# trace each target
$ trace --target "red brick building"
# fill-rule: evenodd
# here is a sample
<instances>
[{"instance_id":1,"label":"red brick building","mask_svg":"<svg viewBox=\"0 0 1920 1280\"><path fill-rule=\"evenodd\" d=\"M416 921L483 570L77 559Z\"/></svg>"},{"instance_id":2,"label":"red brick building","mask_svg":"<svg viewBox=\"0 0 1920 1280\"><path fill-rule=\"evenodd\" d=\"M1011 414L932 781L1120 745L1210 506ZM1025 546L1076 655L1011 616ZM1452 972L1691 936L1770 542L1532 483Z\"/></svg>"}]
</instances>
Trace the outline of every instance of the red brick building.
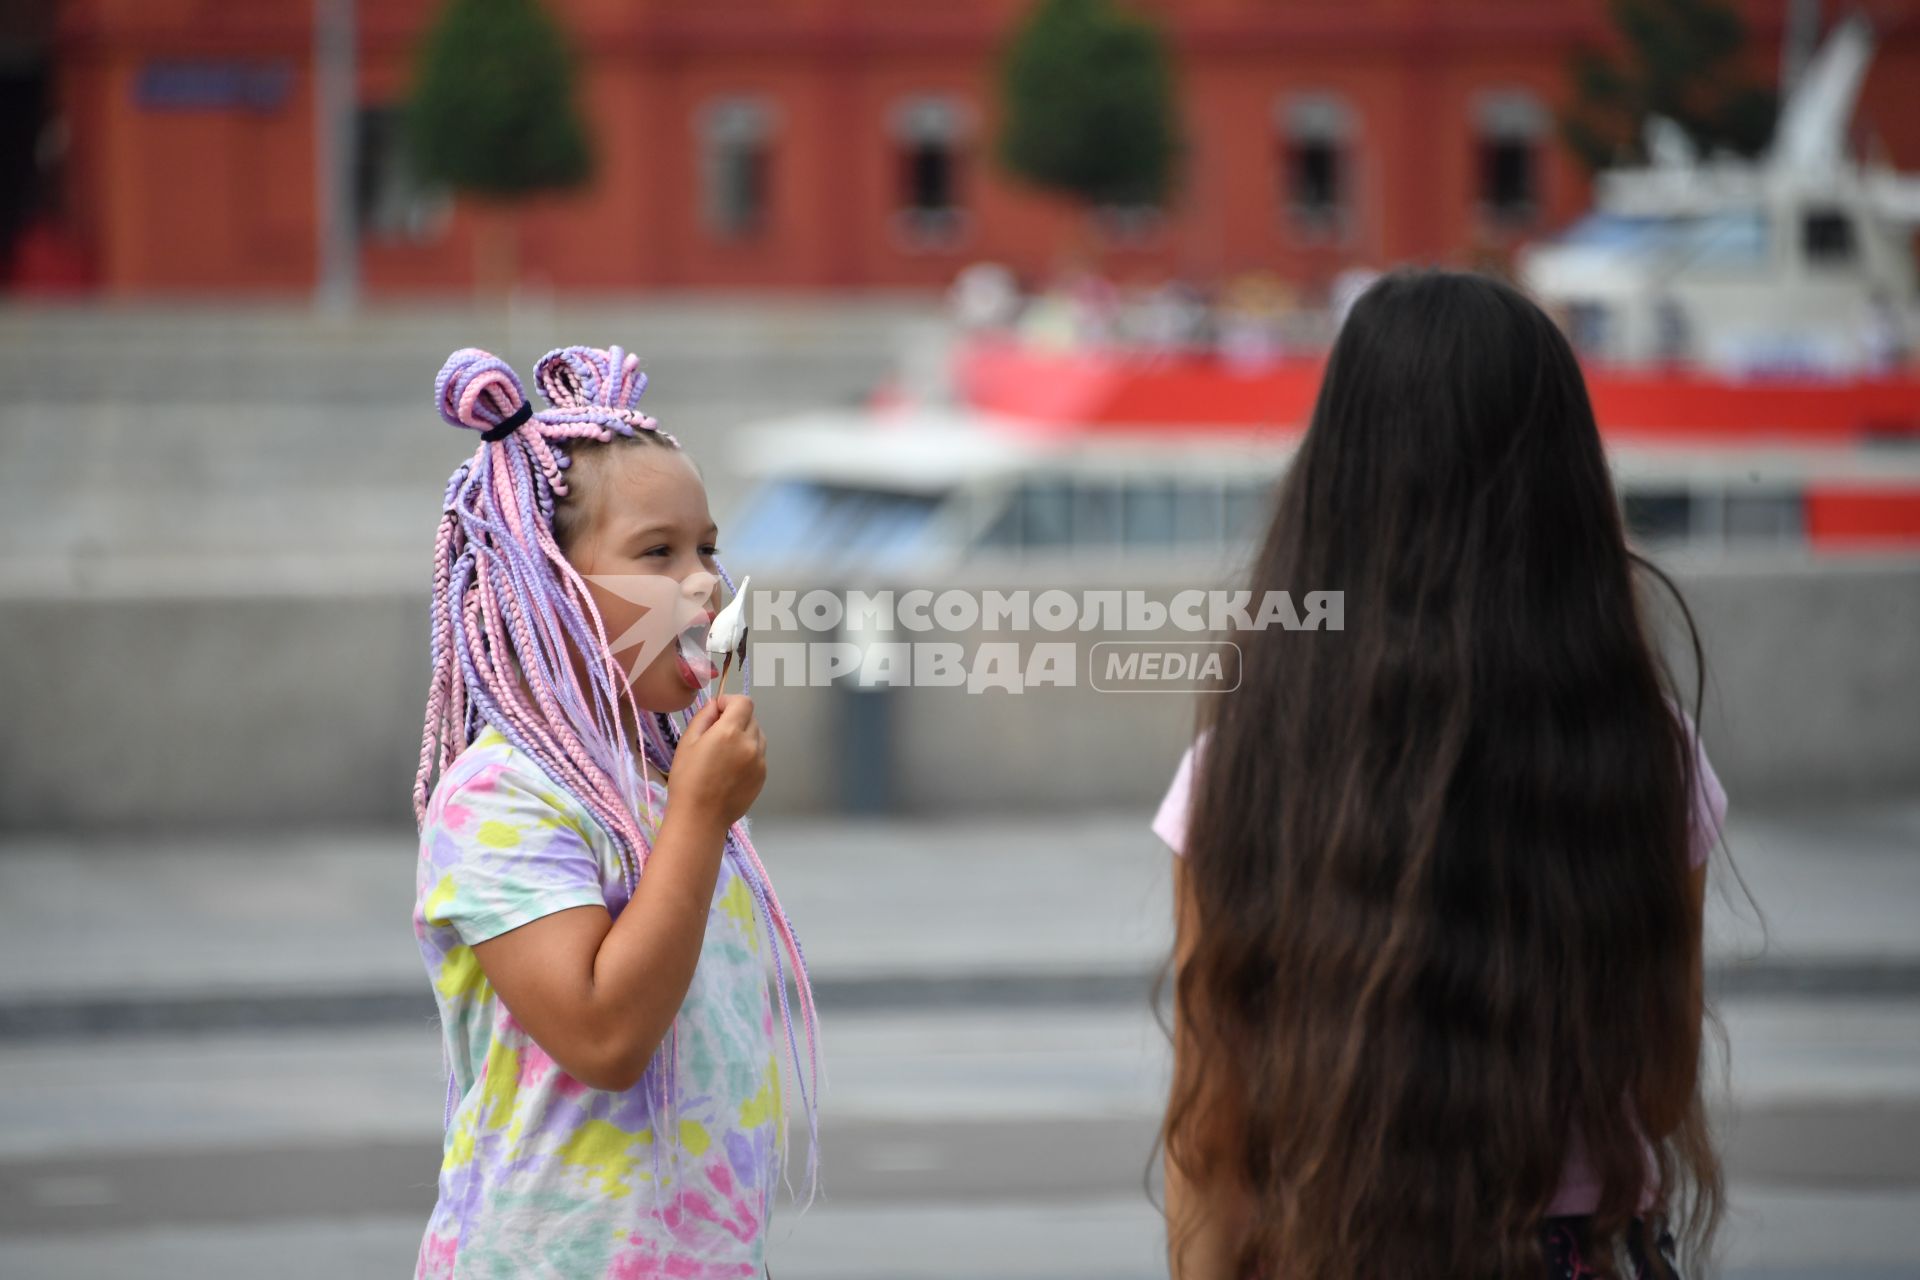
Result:
<instances>
[{"instance_id":1,"label":"red brick building","mask_svg":"<svg viewBox=\"0 0 1920 1280\"><path fill-rule=\"evenodd\" d=\"M519 274L570 291L742 285L806 288L942 285L966 262L991 258L1037 274L1087 236L1116 273L1212 277L1258 267L1313 281L1351 263L1472 256L1561 225L1586 207L1586 179L1553 130L1573 45L1609 39L1604 0L1164 0L1146 5L1161 16L1175 49L1188 151L1180 197L1164 218L1113 222L1097 233L1068 207L1018 187L993 164L997 53L1025 0L547 0L567 29L581 62L580 100L594 130L600 173L590 190L532 204L519 219ZM296 293L314 286L318 243L312 0L63 0L52 44L55 113L65 140L51 225L42 226L105 295ZM436 0L359 0L357 26L360 276L369 295L462 291L472 283L477 210L418 192L407 180L395 113ZM1859 113L1863 134L1906 168L1920 168L1920 0L1868 2L1881 41ZM1755 71L1773 75L1787 0L1751 0Z\"/></svg>"}]
</instances>

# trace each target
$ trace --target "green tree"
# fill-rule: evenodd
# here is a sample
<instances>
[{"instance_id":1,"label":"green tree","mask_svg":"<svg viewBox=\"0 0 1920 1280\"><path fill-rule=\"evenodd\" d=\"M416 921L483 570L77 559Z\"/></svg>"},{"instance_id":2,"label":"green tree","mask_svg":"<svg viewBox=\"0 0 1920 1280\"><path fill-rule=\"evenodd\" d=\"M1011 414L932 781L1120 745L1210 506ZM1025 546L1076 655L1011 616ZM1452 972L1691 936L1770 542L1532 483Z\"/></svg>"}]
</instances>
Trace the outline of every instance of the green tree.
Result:
<instances>
[{"instance_id":1,"label":"green tree","mask_svg":"<svg viewBox=\"0 0 1920 1280\"><path fill-rule=\"evenodd\" d=\"M414 87L406 112L406 130L413 167L422 178L495 205L500 216L485 219L476 248L478 283L497 273L509 287L513 275L514 205L540 193L581 187L593 176L593 153L587 130L574 104L572 60L562 32L536 0L449 0L420 49ZM487 271L489 257L498 272Z\"/></svg>"},{"instance_id":2,"label":"green tree","mask_svg":"<svg viewBox=\"0 0 1920 1280\"><path fill-rule=\"evenodd\" d=\"M1170 56L1160 31L1146 19L1118 8L1111 0L1040 0L1019 28L1003 55L1001 73L1005 125L997 142L1000 162L1007 171L1039 188L1061 193L1088 205L1160 205L1170 196L1181 145Z\"/></svg>"},{"instance_id":3,"label":"green tree","mask_svg":"<svg viewBox=\"0 0 1920 1280\"><path fill-rule=\"evenodd\" d=\"M1580 48L1572 56L1573 100L1559 121L1567 145L1591 169L1645 160L1644 127L1649 116L1673 119L1703 155L1721 147L1749 157L1764 149L1771 137L1779 105L1775 91L1751 78L1745 58L1747 33L1741 14L1723 0L1612 0L1610 10L1622 44L1616 53Z\"/></svg>"}]
</instances>

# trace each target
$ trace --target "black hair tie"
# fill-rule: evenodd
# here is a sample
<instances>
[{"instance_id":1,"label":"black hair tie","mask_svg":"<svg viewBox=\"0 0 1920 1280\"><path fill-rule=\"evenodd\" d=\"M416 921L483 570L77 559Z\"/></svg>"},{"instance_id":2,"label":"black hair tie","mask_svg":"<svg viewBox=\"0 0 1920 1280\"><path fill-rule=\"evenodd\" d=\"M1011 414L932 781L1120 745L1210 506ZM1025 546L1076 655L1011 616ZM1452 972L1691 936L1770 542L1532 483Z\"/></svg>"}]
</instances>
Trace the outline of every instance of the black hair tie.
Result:
<instances>
[{"instance_id":1,"label":"black hair tie","mask_svg":"<svg viewBox=\"0 0 1920 1280\"><path fill-rule=\"evenodd\" d=\"M531 402L523 402L521 406L496 426L483 433L482 439L487 442L497 442L505 438L531 418L533 412Z\"/></svg>"}]
</instances>

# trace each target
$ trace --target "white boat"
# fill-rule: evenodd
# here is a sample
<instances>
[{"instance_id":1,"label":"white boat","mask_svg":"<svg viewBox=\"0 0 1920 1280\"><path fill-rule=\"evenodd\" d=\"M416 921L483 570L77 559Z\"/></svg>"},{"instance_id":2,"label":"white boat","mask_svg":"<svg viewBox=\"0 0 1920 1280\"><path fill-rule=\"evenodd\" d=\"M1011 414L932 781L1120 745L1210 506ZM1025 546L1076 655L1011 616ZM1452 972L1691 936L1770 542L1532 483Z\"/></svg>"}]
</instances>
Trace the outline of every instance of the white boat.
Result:
<instances>
[{"instance_id":1,"label":"white boat","mask_svg":"<svg viewBox=\"0 0 1920 1280\"><path fill-rule=\"evenodd\" d=\"M849 410L815 412L743 427L734 442L734 464L753 484L724 537L731 557L742 563L932 571L985 561L1229 563L1250 553L1271 511L1272 494L1299 441L1298 429L1255 433L1205 424L1118 435L1094 428L1067 428L966 409L909 408L878 414ZM1750 438L1677 442L1657 438L1608 440L1608 452L1627 525L1638 543L1651 549L1706 554L1758 550L1798 554L1872 546L1920 546L1910 513L1920 508L1920 451L1895 441Z\"/></svg>"},{"instance_id":2,"label":"white boat","mask_svg":"<svg viewBox=\"0 0 1920 1280\"><path fill-rule=\"evenodd\" d=\"M1920 178L1899 174L1881 162L1849 156L1846 136L1874 43L1866 20L1856 15L1835 28L1787 96L1770 150L1759 162L1729 156L1697 157L1677 125L1656 119L1649 128L1650 165L1599 174L1595 210L1561 235L1523 250L1517 263L1522 284L1561 319L1585 359L1631 365L1683 362L1724 375L1852 376L1897 368L1920 341L1912 242L1920 217Z\"/></svg>"}]
</instances>

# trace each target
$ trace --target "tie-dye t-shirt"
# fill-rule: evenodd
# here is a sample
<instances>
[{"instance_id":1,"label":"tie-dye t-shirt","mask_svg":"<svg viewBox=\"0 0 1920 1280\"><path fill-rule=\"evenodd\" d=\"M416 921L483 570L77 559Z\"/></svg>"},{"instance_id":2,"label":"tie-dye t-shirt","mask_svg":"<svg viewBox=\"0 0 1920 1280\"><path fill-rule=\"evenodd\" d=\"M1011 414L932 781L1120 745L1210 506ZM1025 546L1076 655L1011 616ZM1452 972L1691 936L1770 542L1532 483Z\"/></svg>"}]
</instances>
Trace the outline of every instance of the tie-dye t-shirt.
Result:
<instances>
[{"instance_id":1,"label":"tie-dye t-shirt","mask_svg":"<svg viewBox=\"0 0 1920 1280\"><path fill-rule=\"evenodd\" d=\"M677 1149L659 1150L645 1083L623 1093L593 1089L570 1076L537 1045L491 989L470 948L554 911L601 903L617 918L628 897L617 846L590 812L550 780L538 764L488 725L446 771L429 800L418 865L415 929L442 1018L453 1109L445 1134L437 1200L419 1251L416 1276L436 1280L761 1277L765 1237L778 1172L779 1076L761 930L748 887L723 858L696 971L678 1016ZM665 812L666 787L653 781L654 818Z\"/></svg>"}]
</instances>

